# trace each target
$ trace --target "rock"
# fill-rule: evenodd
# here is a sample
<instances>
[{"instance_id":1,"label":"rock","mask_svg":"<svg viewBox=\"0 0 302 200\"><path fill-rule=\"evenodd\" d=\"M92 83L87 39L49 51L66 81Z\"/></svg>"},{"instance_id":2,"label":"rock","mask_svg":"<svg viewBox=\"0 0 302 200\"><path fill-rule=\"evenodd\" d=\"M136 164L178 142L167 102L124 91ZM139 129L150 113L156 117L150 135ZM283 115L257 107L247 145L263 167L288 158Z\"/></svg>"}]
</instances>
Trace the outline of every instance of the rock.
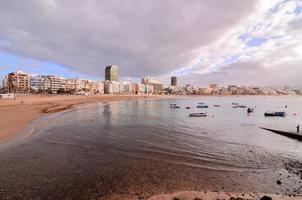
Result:
<instances>
[{"instance_id":1,"label":"rock","mask_svg":"<svg viewBox=\"0 0 302 200\"><path fill-rule=\"evenodd\" d=\"M268 196L263 196L263 197L259 199L261 200L272 200L272 198Z\"/></svg>"}]
</instances>

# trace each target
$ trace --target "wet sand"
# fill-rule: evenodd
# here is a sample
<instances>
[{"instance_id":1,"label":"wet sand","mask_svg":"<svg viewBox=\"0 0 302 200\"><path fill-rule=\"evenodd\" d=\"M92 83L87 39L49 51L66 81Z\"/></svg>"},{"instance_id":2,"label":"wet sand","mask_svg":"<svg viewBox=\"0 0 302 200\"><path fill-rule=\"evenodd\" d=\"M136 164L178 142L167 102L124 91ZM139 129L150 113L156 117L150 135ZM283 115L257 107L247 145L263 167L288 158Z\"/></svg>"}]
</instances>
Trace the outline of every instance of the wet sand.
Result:
<instances>
[{"instance_id":1,"label":"wet sand","mask_svg":"<svg viewBox=\"0 0 302 200\"><path fill-rule=\"evenodd\" d=\"M31 121L43 115L62 111L74 108L84 104L104 102L103 103L114 101L119 101L132 99L132 100L148 98L168 98L167 96L155 95L150 96L128 95L118 95L112 96L108 95L82 96L75 96L18 96L15 100L5 99L0 99L0 141L7 139L24 129Z\"/></svg>"},{"instance_id":2,"label":"wet sand","mask_svg":"<svg viewBox=\"0 0 302 200\"><path fill-rule=\"evenodd\" d=\"M205 191L201 192L193 191L184 191L182 192L178 192L171 194L166 194L154 195L154 196L147 199L148 200L259 200L262 198L266 197L270 197L274 200L301 200L301 197L287 196L273 194L257 193L237 193L227 192L219 191L221 192ZM141 198L134 195L113 195L108 198L102 199L103 200L136 200Z\"/></svg>"}]
</instances>

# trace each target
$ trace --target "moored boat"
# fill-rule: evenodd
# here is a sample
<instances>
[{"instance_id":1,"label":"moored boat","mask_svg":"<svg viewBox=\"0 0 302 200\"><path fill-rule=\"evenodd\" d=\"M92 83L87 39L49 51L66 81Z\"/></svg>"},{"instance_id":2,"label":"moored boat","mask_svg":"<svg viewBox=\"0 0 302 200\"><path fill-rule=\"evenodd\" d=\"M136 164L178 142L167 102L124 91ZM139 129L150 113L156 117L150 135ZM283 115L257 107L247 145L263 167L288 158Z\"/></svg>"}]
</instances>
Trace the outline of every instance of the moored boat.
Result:
<instances>
[{"instance_id":1,"label":"moored boat","mask_svg":"<svg viewBox=\"0 0 302 200\"><path fill-rule=\"evenodd\" d=\"M241 108L246 108L248 106L243 105L239 105L236 107Z\"/></svg>"},{"instance_id":2,"label":"moored boat","mask_svg":"<svg viewBox=\"0 0 302 200\"><path fill-rule=\"evenodd\" d=\"M286 113L284 112L277 112L273 111L275 112L265 112L264 115L266 117L285 117Z\"/></svg>"},{"instance_id":3,"label":"moored boat","mask_svg":"<svg viewBox=\"0 0 302 200\"><path fill-rule=\"evenodd\" d=\"M170 103L170 108L180 108L180 106L176 105L178 104L173 103L171 105Z\"/></svg>"},{"instance_id":4,"label":"moored boat","mask_svg":"<svg viewBox=\"0 0 302 200\"><path fill-rule=\"evenodd\" d=\"M208 105L197 105L197 108L208 108Z\"/></svg>"},{"instance_id":5,"label":"moored boat","mask_svg":"<svg viewBox=\"0 0 302 200\"><path fill-rule=\"evenodd\" d=\"M220 107L220 105L216 104L212 105L215 107Z\"/></svg>"},{"instance_id":6,"label":"moored boat","mask_svg":"<svg viewBox=\"0 0 302 200\"><path fill-rule=\"evenodd\" d=\"M249 107L247 110L247 113L251 113L254 112L254 108Z\"/></svg>"},{"instance_id":7,"label":"moored boat","mask_svg":"<svg viewBox=\"0 0 302 200\"><path fill-rule=\"evenodd\" d=\"M207 113L191 113L190 112L189 117L206 117L207 115Z\"/></svg>"}]
</instances>

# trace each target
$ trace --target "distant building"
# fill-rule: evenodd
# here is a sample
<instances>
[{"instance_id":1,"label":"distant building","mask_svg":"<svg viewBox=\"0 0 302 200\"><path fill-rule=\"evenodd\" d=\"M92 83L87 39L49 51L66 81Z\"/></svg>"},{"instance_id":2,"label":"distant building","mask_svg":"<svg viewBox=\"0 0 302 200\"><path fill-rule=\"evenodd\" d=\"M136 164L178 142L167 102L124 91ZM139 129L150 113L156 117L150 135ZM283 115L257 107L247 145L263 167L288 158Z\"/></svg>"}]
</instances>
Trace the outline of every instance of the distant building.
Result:
<instances>
[{"instance_id":1,"label":"distant building","mask_svg":"<svg viewBox=\"0 0 302 200\"><path fill-rule=\"evenodd\" d=\"M106 67L105 70L105 80L108 81L118 81L118 66L114 65L110 65Z\"/></svg>"},{"instance_id":2,"label":"distant building","mask_svg":"<svg viewBox=\"0 0 302 200\"><path fill-rule=\"evenodd\" d=\"M142 84L161 84L161 82L156 79L157 78L151 77L143 77L142 80Z\"/></svg>"},{"instance_id":3,"label":"distant building","mask_svg":"<svg viewBox=\"0 0 302 200\"><path fill-rule=\"evenodd\" d=\"M27 74L21 71L16 71L18 72L13 72L8 74L7 79L7 91L10 93L29 93L30 91L30 78L29 74Z\"/></svg>"},{"instance_id":4,"label":"distant building","mask_svg":"<svg viewBox=\"0 0 302 200\"><path fill-rule=\"evenodd\" d=\"M43 76L39 75L30 75L30 88L32 92L38 92L43 90L44 80Z\"/></svg>"},{"instance_id":5,"label":"distant building","mask_svg":"<svg viewBox=\"0 0 302 200\"><path fill-rule=\"evenodd\" d=\"M172 76L171 79L171 86L177 86L177 77L176 76Z\"/></svg>"},{"instance_id":6,"label":"distant building","mask_svg":"<svg viewBox=\"0 0 302 200\"><path fill-rule=\"evenodd\" d=\"M58 92L61 88L61 82L60 78L52 75L49 75L48 77L50 81L50 90L51 92L49 93L55 94L59 93Z\"/></svg>"},{"instance_id":7,"label":"distant building","mask_svg":"<svg viewBox=\"0 0 302 200\"><path fill-rule=\"evenodd\" d=\"M217 87L217 84L211 84L210 83L209 88L216 89L217 89L218 85Z\"/></svg>"},{"instance_id":8,"label":"distant building","mask_svg":"<svg viewBox=\"0 0 302 200\"><path fill-rule=\"evenodd\" d=\"M102 81L98 81L98 93L100 94L104 94L104 82Z\"/></svg>"},{"instance_id":9,"label":"distant building","mask_svg":"<svg viewBox=\"0 0 302 200\"><path fill-rule=\"evenodd\" d=\"M152 85L153 89L153 93L160 94L163 92L163 87L162 83L153 77L146 77L142 78L142 84L147 85Z\"/></svg>"},{"instance_id":10,"label":"distant building","mask_svg":"<svg viewBox=\"0 0 302 200\"><path fill-rule=\"evenodd\" d=\"M145 84L136 84L136 91L138 95L143 94L145 94Z\"/></svg>"},{"instance_id":11,"label":"distant building","mask_svg":"<svg viewBox=\"0 0 302 200\"><path fill-rule=\"evenodd\" d=\"M2 81L2 91L3 93L7 93L8 91L8 76L6 75Z\"/></svg>"},{"instance_id":12,"label":"distant building","mask_svg":"<svg viewBox=\"0 0 302 200\"><path fill-rule=\"evenodd\" d=\"M137 92L136 84L132 83L128 83L124 84L124 93L127 94L136 94Z\"/></svg>"},{"instance_id":13,"label":"distant building","mask_svg":"<svg viewBox=\"0 0 302 200\"><path fill-rule=\"evenodd\" d=\"M154 90L153 92L153 85L146 84L145 87L145 93L148 94L153 94Z\"/></svg>"},{"instance_id":14,"label":"distant building","mask_svg":"<svg viewBox=\"0 0 302 200\"><path fill-rule=\"evenodd\" d=\"M120 84L119 82L111 81L105 81L104 86L104 93L107 94L120 94Z\"/></svg>"}]
</instances>

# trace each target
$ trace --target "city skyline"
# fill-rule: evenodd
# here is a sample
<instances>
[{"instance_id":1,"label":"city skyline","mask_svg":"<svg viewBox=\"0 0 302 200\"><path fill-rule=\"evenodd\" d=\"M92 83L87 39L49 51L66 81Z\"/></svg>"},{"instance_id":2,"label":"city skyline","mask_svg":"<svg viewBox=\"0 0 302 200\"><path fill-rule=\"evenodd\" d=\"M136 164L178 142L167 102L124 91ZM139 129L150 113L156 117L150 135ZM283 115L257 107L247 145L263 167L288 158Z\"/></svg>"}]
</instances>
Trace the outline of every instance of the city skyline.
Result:
<instances>
[{"instance_id":1,"label":"city skyline","mask_svg":"<svg viewBox=\"0 0 302 200\"><path fill-rule=\"evenodd\" d=\"M261 1L231 1L233 3L217 1L194 1L189 5L179 2L175 3L167 1L159 7L159 1L147 2L147 7L135 1L127 2L128 6L121 2L104 3L100 2L81 3L70 6L63 2L56 1L48 2L33 2L29 1L27 6L16 6L17 1L11 1L4 7L0 6L0 18L2 25L0 29L0 78L10 72L19 70L39 74L54 74L64 77L77 77L85 79L99 80L104 77L103 67L110 63L116 63L120 68L121 81L138 82L141 77L152 75L167 85L171 76L177 76L179 85L189 84L200 86L216 83L220 85L236 84L241 85L278 86L288 85L301 88L300 78L301 70L301 32L302 6L300 1L280 1L276 0L267 2ZM211 10L221 14L217 15L202 14L201 10ZM37 12L41 21L28 13ZM12 17L10 23L4 20L8 14ZM154 19L150 16L155 12L159 14ZM58 16L65 19L61 21L52 16ZM78 21L85 27L77 28ZM73 8L78 11L73 13L68 12ZM123 30L126 25L131 29ZM163 18L167 13L169 17Z\"/></svg>"},{"instance_id":2,"label":"city skyline","mask_svg":"<svg viewBox=\"0 0 302 200\"><path fill-rule=\"evenodd\" d=\"M301 95L301 91L299 89L288 86L284 86L283 88L259 87L255 86L233 85L222 86L212 83L205 87L198 87L188 84L181 86L177 85L177 77L172 75L170 85L164 85L154 77L149 76L141 78L141 83L137 82L118 82L118 66L114 65L109 65L105 67L105 80L91 80L75 78L65 78L54 75L31 74L21 71L19 71L8 73L2 81L2 85L0 88L0 93L9 94L11 93L16 94L72 94L81 95L108 94L134 94L138 95L161 94L190 95L221 95L225 96L230 95Z\"/></svg>"}]
</instances>

